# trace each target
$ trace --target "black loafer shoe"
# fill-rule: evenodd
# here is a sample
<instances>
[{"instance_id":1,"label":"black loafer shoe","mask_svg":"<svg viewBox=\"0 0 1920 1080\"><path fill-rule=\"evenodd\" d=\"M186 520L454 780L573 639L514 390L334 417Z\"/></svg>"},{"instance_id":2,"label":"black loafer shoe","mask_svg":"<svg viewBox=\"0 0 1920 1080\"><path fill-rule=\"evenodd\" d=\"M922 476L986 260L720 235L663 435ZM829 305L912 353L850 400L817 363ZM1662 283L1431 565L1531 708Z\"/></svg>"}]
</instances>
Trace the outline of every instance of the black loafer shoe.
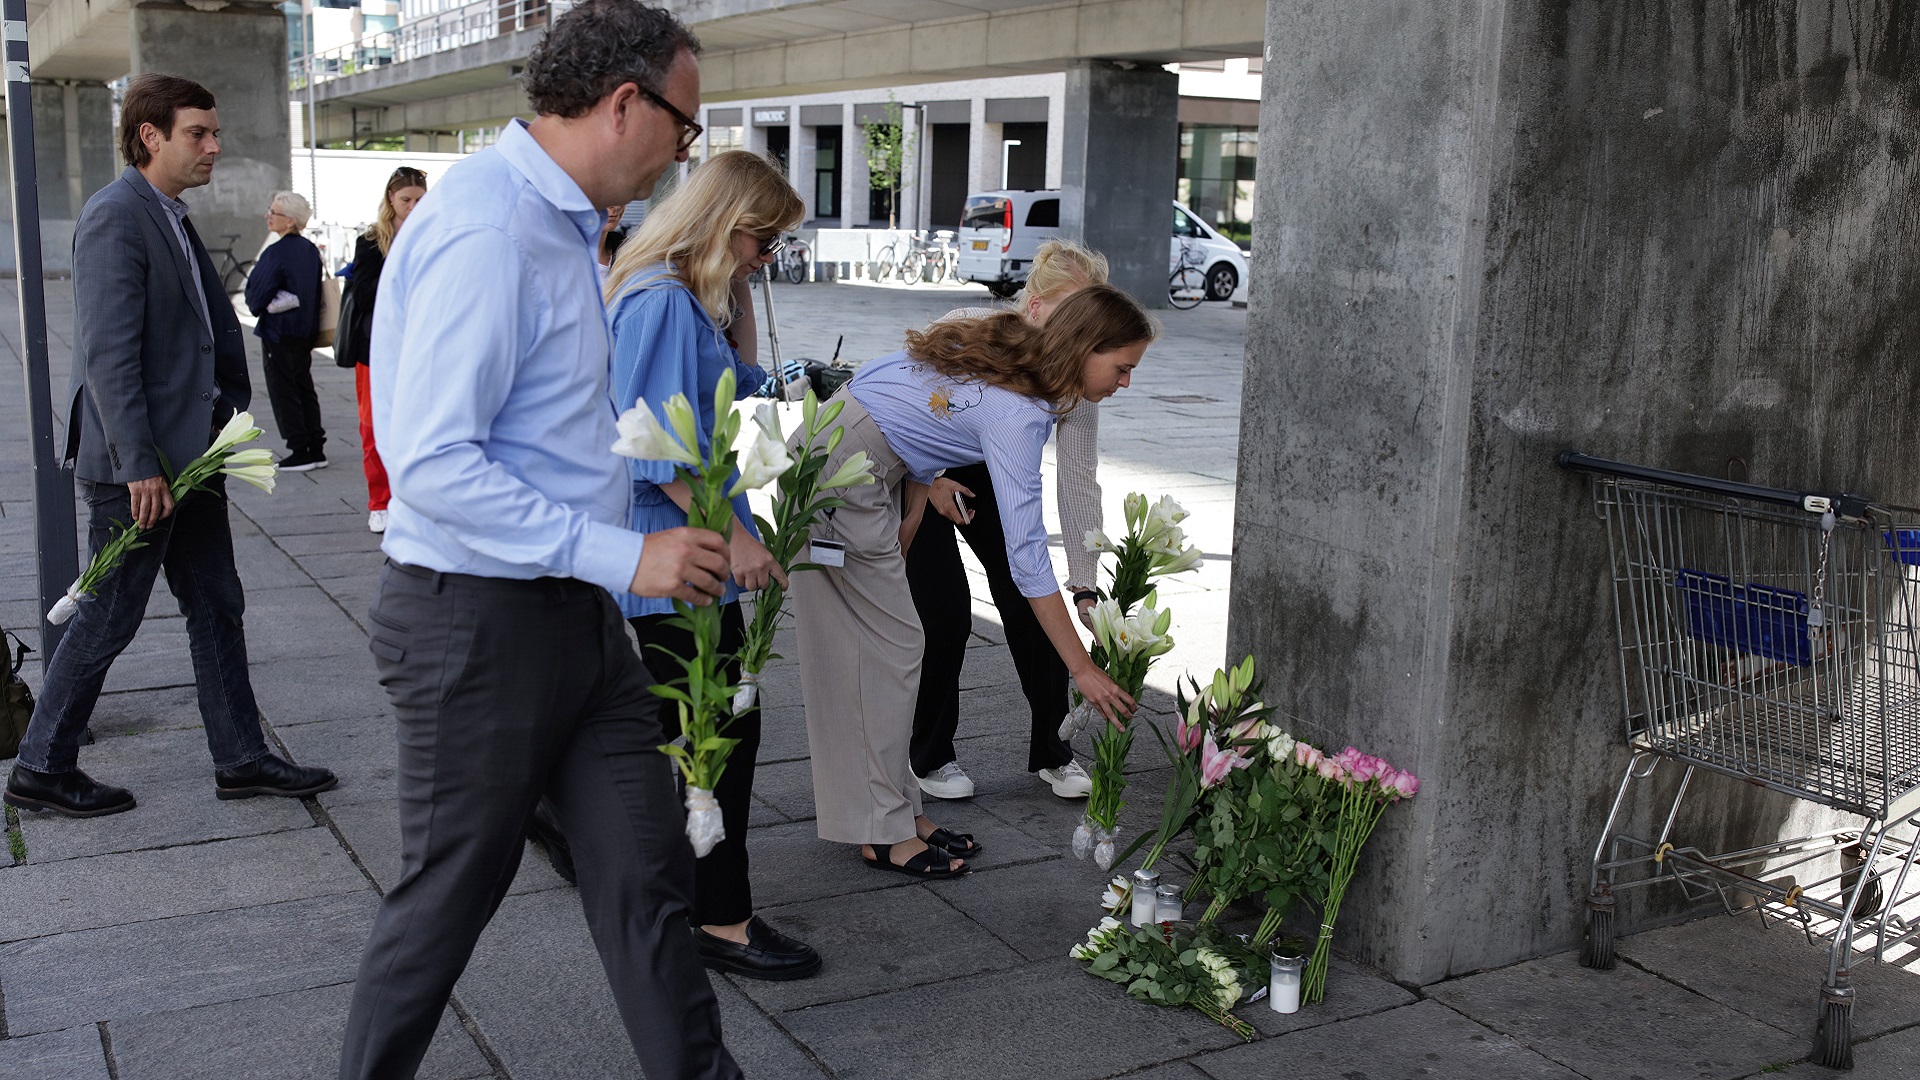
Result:
<instances>
[{"instance_id":1,"label":"black loafer shoe","mask_svg":"<svg viewBox=\"0 0 1920 1080\"><path fill-rule=\"evenodd\" d=\"M223 800L248 798L258 795L305 797L329 790L337 785L337 778L331 771L321 768L297 766L270 754L233 770L216 770L216 797Z\"/></svg>"},{"instance_id":2,"label":"black loafer shoe","mask_svg":"<svg viewBox=\"0 0 1920 1080\"><path fill-rule=\"evenodd\" d=\"M79 769L61 773L41 773L16 763L6 784L3 802L14 807L47 811L78 818L102 816L131 810L136 804L134 797L125 789L97 782Z\"/></svg>"},{"instance_id":3,"label":"black loafer shoe","mask_svg":"<svg viewBox=\"0 0 1920 1080\"><path fill-rule=\"evenodd\" d=\"M810 977L820 970L823 961L812 947L784 935L755 915L749 922L747 929L749 943L744 945L711 935L696 927L693 931L702 961L708 969L769 981L786 981Z\"/></svg>"}]
</instances>

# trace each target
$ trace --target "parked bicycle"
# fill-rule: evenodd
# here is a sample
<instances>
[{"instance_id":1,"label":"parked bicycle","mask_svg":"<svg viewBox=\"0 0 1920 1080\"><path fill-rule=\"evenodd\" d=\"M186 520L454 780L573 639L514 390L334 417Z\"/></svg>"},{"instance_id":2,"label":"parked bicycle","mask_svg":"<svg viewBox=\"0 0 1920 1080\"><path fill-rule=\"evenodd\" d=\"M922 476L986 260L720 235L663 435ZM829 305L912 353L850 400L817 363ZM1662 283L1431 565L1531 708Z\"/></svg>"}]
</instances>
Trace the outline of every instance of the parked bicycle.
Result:
<instances>
[{"instance_id":1,"label":"parked bicycle","mask_svg":"<svg viewBox=\"0 0 1920 1080\"><path fill-rule=\"evenodd\" d=\"M868 263L868 278L875 282L884 282L892 280L897 276L904 280L910 280L904 268L913 254L913 246L910 237L895 237L873 254ZM914 262L914 273L918 268L917 258Z\"/></svg>"},{"instance_id":2,"label":"parked bicycle","mask_svg":"<svg viewBox=\"0 0 1920 1080\"><path fill-rule=\"evenodd\" d=\"M1176 309L1191 309L1207 298L1208 294L1204 263L1205 253L1199 245L1187 240L1181 240L1179 260L1169 279L1169 303Z\"/></svg>"},{"instance_id":3,"label":"parked bicycle","mask_svg":"<svg viewBox=\"0 0 1920 1080\"><path fill-rule=\"evenodd\" d=\"M937 284L953 276L957 266L957 250L953 243L955 232L951 230L937 230L932 240L916 238L916 250L919 260L917 280L930 284Z\"/></svg>"},{"instance_id":4,"label":"parked bicycle","mask_svg":"<svg viewBox=\"0 0 1920 1080\"><path fill-rule=\"evenodd\" d=\"M242 260L234 255L233 246L240 238L240 234L222 234L227 245L217 248L208 248L208 254L213 260L225 290L229 295L242 290L254 264L252 259Z\"/></svg>"},{"instance_id":5,"label":"parked bicycle","mask_svg":"<svg viewBox=\"0 0 1920 1080\"><path fill-rule=\"evenodd\" d=\"M809 244L796 236L789 234L783 237L785 244L779 253L774 264L770 269L775 275L783 275L790 283L799 284L807 279L809 264L811 260L811 249Z\"/></svg>"}]
</instances>

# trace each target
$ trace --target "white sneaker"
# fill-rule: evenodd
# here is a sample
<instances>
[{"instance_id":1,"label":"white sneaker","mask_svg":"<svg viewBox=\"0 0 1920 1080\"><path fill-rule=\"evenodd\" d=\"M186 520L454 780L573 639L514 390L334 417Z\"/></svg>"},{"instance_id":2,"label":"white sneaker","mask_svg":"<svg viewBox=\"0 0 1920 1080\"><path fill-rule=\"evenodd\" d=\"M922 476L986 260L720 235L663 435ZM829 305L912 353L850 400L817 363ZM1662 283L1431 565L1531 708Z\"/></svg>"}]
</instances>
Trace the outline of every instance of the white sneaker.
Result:
<instances>
[{"instance_id":1,"label":"white sneaker","mask_svg":"<svg viewBox=\"0 0 1920 1080\"><path fill-rule=\"evenodd\" d=\"M388 517L388 510L374 510L369 513L367 525L370 532L378 534L386 532Z\"/></svg>"},{"instance_id":2,"label":"white sneaker","mask_svg":"<svg viewBox=\"0 0 1920 1080\"><path fill-rule=\"evenodd\" d=\"M1077 761L1071 761L1064 765L1056 768L1036 770L1036 775L1050 786L1057 796L1068 799L1086 798L1091 794L1092 785L1090 776Z\"/></svg>"},{"instance_id":3,"label":"white sneaker","mask_svg":"<svg viewBox=\"0 0 1920 1080\"><path fill-rule=\"evenodd\" d=\"M924 794L941 799L960 799L973 797L976 786L956 762L949 762L917 781Z\"/></svg>"}]
</instances>

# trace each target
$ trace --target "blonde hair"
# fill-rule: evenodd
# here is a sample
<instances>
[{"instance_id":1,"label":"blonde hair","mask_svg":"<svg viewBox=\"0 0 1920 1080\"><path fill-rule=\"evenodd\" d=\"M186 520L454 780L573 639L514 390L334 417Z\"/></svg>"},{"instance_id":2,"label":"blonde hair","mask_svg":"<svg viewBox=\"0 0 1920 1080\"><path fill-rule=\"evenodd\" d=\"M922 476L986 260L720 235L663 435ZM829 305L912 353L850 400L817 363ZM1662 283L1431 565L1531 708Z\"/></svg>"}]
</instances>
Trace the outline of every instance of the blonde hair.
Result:
<instances>
[{"instance_id":1,"label":"blonde hair","mask_svg":"<svg viewBox=\"0 0 1920 1080\"><path fill-rule=\"evenodd\" d=\"M1158 328L1137 301L1121 290L1103 283L1076 290L1054 310L1044 325L1035 325L1018 312L1000 311L977 319L936 321L925 330L906 332L907 354L948 376L975 379L1050 403L1057 415L1066 415L1080 402L1085 361L1089 355L1156 339Z\"/></svg>"},{"instance_id":2,"label":"blonde hair","mask_svg":"<svg viewBox=\"0 0 1920 1080\"><path fill-rule=\"evenodd\" d=\"M650 211L638 230L621 245L609 270L604 294L609 305L634 279L639 271L655 264L667 264L664 273L685 285L716 325L724 328L732 322L731 279L738 266L731 249L733 234L741 231L757 237L772 237L795 227L804 217L804 204L778 167L761 156L745 151L726 151L709 159Z\"/></svg>"},{"instance_id":3,"label":"blonde hair","mask_svg":"<svg viewBox=\"0 0 1920 1080\"><path fill-rule=\"evenodd\" d=\"M1041 244L1037 250L1024 286L1013 298L1013 304L1023 311L1031 299L1043 299L1091 285L1106 284L1109 280L1109 264L1103 254L1070 241L1051 239Z\"/></svg>"},{"instance_id":4,"label":"blonde hair","mask_svg":"<svg viewBox=\"0 0 1920 1080\"><path fill-rule=\"evenodd\" d=\"M295 192L289 190L275 193L270 202L270 207L288 217L294 224L293 232L303 231L311 217L311 205L305 197Z\"/></svg>"},{"instance_id":5,"label":"blonde hair","mask_svg":"<svg viewBox=\"0 0 1920 1080\"><path fill-rule=\"evenodd\" d=\"M427 186L425 173L417 168L401 166L391 174L384 191L374 224L367 229L365 235L374 240L383 256L388 253L398 228L397 215L392 204L392 194L410 187L419 187L424 191Z\"/></svg>"}]
</instances>

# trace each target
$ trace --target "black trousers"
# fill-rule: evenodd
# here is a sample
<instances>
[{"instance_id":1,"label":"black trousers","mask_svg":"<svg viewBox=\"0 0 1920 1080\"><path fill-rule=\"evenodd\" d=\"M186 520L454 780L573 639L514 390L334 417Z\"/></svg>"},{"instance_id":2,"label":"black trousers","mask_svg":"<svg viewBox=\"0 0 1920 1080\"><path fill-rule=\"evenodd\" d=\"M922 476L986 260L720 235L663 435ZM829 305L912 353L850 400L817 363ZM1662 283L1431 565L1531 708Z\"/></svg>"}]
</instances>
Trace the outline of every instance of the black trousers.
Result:
<instances>
[{"instance_id":1,"label":"black trousers","mask_svg":"<svg viewBox=\"0 0 1920 1080\"><path fill-rule=\"evenodd\" d=\"M761 711L758 706L734 717L723 731L724 736L741 740L731 753L715 790L726 834L704 858L695 859L693 920L696 925L730 925L746 921L754 912L748 869L747 834L756 761L761 739ZM695 648L690 630L668 624L677 617L663 614L629 619L640 641L642 656L652 669L664 672L678 672L672 660L660 654L659 647L679 656L691 656ZM723 606L720 651L737 654L745 634L742 607L737 601ZM738 662L728 665L729 680L738 681ZM668 712L669 736L675 734Z\"/></svg>"},{"instance_id":2,"label":"black trousers","mask_svg":"<svg viewBox=\"0 0 1920 1080\"><path fill-rule=\"evenodd\" d=\"M296 452L307 449L319 452L326 439L311 371L313 339L309 338L283 338L277 341L262 340L265 382L275 422L289 449Z\"/></svg>"},{"instance_id":3,"label":"black trousers","mask_svg":"<svg viewBox=\"0 0 1920 1080\"><path fill-rule=\"evenodd\" d=\"M975 465L947 470L946 476L977 493L968 501L975 518L967 526L957 526L928 508L907 554L907 575L926 640L912 735L911 760L915 775L924 776L957 757L953 742L959 722L959 685L971 626L970 591L956 536L963 537L983 566L1032 718L1028 771L1061 766L1072 760L1072 749L1058 737L1058 727L1067 712L1068 672L1027 601L1012 579L1000 516L987 467Z\"/></svg>"},{"instance_id":4,"label":"black trousers","mask_svg":"<svg viewBox=\"0 0 1920 1080\"><path fill-rule=\"evenodd\" d=\"M569 580L512 581L448 574L389 564L373 605L371 647L398 721L398 789L403 861L400 879L383 897L358 973L338 1072L342 1079L414 1077L472 948L514 879L534 802L546 792L571 839L585 915L625 1027L644 1073L654 1080L733 1080L742 1074L723 1044L716 1000L686 926L692 891L692 856L664 742L665 704L647 690L653 680L631 647L612 598L596 586Z\"/></svg>"}]
</instances>

